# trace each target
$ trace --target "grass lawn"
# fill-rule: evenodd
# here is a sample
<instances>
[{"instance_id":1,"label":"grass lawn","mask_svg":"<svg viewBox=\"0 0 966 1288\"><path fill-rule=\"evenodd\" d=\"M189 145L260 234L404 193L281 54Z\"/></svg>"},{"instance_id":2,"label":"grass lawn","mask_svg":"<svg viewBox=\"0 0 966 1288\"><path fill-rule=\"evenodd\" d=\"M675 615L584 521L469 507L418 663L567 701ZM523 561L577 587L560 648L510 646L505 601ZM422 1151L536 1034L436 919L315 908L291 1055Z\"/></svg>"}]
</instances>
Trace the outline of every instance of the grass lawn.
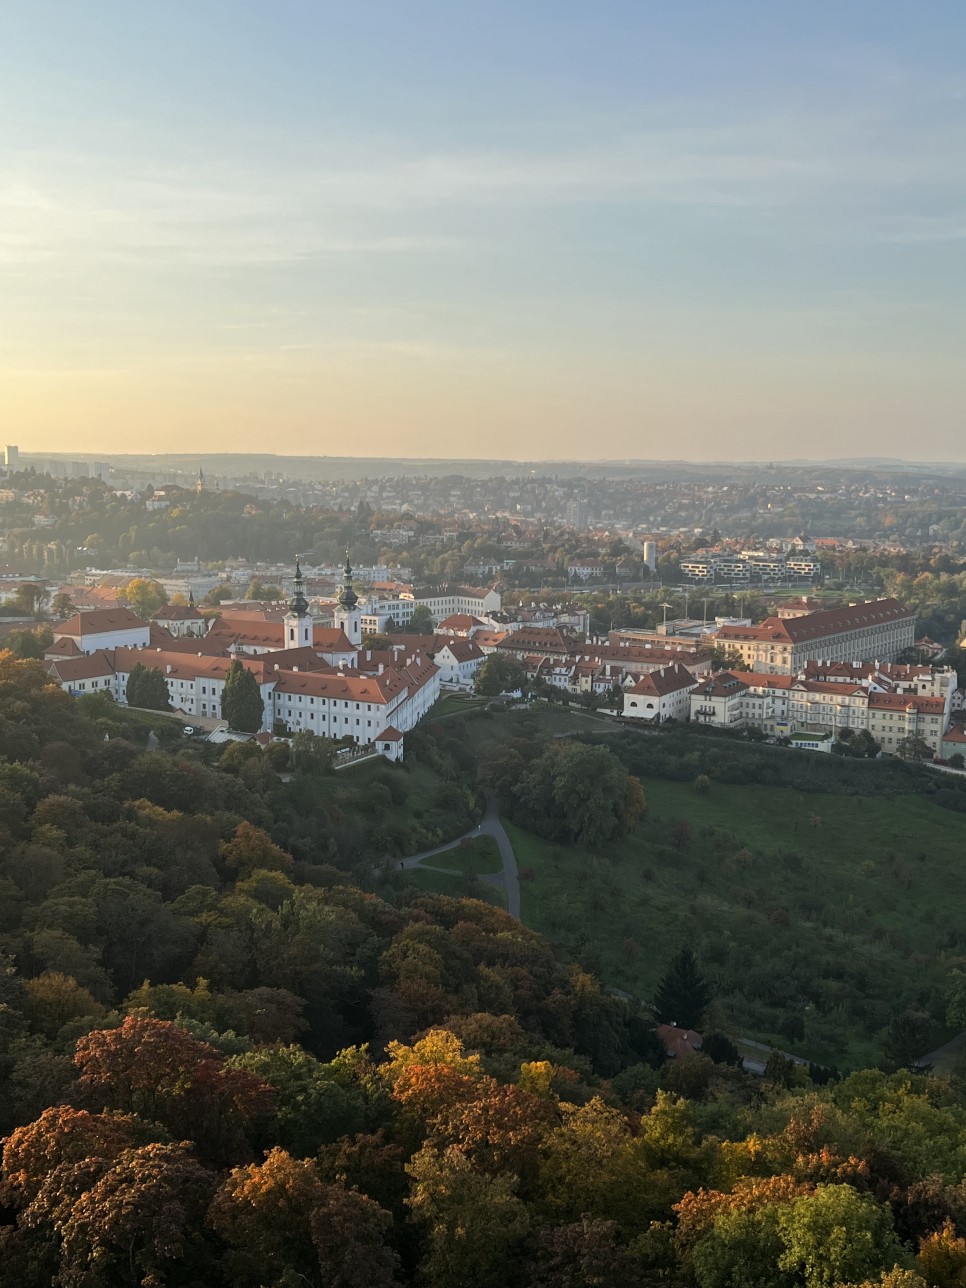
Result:
<instances>
[{"instance_id":1,"label":"grass lawn","mask_svg":"<svg viewBox=\"0 0 966 1288\"><path fill-rule=\"evenodd\" d=\"M443 868L456 873L463 873L476 876L502 873L502 861L498 847L494 839L488 836L480 836L472 839L465 844L423 861L435 868Z\"/></svg>"},{"instance_id":2,"label":"grass lawn","mask_svg":"<svg viewBox=\"0 0 966 1288\"><path fill-rule=\"evenodd\" d=\"M450 692L445 694L437 701L428 717L428 720L462 714L485 707L490 699L480 696Z\"/></svg>"},{"instance_id":3,"label":"grass lawn","mask_svg":"<svg viewBox=\"0 0 966 1288\"><path fill-rule=\"evenodd\" d=\"M399 880L422 891L462 898L477 898L505 908L506 902L503 890L479 879L471 873L451 871L437 871L421 865L398 875ZM441 859L450 857L444 854Z\"/></svg>"},{"instance_id":4,"label":"grass lawn","mask_svg":"<svg viewBox=\"0 0 966 1288\"><path fill-rule=\"evenodd\" d=\"M714 784L708 796L697 795L690 784L650 778L643 783L649 815L630 838L588 852L549 843L509 825L520 868L523 920L548 935L563 957L576 957L598 971L607 983L649 1000L669 958L684 942L694 946L717 986L720 1021L746 1035L842 1068L881 1061L883 1032L896 1007L921 1000L940 1013L951 962L966 957L966 932L960 912L966 901L966 819L920 795L868 798L801 792L787 788Z\"/></svg>"}]
</instances>

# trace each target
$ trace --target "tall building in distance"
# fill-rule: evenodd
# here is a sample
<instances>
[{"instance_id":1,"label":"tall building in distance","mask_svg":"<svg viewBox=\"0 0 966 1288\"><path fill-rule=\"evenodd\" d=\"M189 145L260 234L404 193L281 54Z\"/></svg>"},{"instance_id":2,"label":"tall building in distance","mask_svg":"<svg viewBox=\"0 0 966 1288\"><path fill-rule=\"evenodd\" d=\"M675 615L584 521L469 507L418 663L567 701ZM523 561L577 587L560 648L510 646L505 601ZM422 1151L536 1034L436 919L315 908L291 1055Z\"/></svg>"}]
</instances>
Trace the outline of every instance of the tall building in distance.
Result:
<instances>
[{"instance_id":1,"label":"tall building in distance","mask_svg":"<svg viewBox=\"0 0 966 1288\"><path fill-rule=\"evenodd\" d=\"M7 468L13 470L19 469L19 447L16 445L7 445L5 459Z\"/></svg>"},{"instance_id":2,"label":"tall building in distance","mask_svg":"<svg viewBox=\"0 0 966 1288\"><path fill-rule=\"evenodd\" d=\"M584 499L573 499L566 505L566 523L575 528L587 528L589 520L589 503Z\"/></svg>"},{"instance_id":3,"label":"tall building in distance","mask_svg":"<svg viewBox=\"0 0 966 1288\"><path fill-rule=\"evenodd\" d=\"M657 544L653 541L645 541L643 544L642 554L644 563L648 567L652 574L656 572L657 564Z\"/></svg>"}]
</instances>

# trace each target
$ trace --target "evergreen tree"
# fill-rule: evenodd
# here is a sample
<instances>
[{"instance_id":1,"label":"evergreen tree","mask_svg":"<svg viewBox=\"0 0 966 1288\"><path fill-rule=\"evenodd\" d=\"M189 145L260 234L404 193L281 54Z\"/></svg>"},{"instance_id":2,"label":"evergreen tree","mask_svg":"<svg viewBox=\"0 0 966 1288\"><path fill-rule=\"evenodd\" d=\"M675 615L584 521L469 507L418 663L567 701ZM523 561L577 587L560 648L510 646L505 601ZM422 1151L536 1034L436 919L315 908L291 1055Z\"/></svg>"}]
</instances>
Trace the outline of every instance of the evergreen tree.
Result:
<instances>
[{"instance_id":1,"label":"evergreen tree","mask_svg":"<svg viewBox=\"0 0 966 1288\"><path fill-rule=\"evenodd\" d=\"M168 689L163 673L157 668L146 668L142 663L137 663L130 673L126 689L126 699L129 706L153 710L172 710Z\"/></svg>"},{"instance_id":2,"label":"evergreen tree","mask_svg":"<svg viewBox=\"0 0 966 1288\"><path fill-rule=\"evenodd\" d=\"M696 959L690 948L684 946L670 963L658 987L655 999L655 1011L660 1021L684 1028L696 1028L712 997L712 993L706 981L700 973Z\"/></svg>"},{"instance_id":3,"label":"evergreen tree","mask_svg":"<svg viewBox=\"0 0 966 1288\"><path fill-rule=\"evenodd\" d=\"M261 728L264 716L264 703L256 680L251 672L245 669L237 658L232 661L226 681L222 698L222 715L228 722L230 728L238 731L253 733Z\"/></svg>"}]
</instances>

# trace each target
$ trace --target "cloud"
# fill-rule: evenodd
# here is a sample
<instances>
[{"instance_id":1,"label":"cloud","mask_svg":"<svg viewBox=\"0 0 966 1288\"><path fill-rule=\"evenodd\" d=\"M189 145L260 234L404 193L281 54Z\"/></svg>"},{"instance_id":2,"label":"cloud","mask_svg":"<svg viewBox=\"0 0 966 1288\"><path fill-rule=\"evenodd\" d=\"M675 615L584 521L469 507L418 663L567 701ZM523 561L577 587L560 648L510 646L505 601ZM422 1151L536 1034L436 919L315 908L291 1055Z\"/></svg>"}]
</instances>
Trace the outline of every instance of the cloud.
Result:
<instances>
[{"instance_id":1,"label":"cloud","mask_svg":"<svg viewBox=\"0 0 966 1288\"><path fill-rule=\"evenodd\" d=\"M148 166L136 158L8 152L7 170L0 173L0 261L8 265L59 262L225 267L376 256L450 256L472 248L451 226L457 211L506 212L600 203L638 208L677 206L722 212L820 209L834 224L850 206L888 207L892 199L921 192L924 205L937 193L966 195L966 128L953 119L915 125L875 112L854 112L846 118L803 110L721 122L657 119L633 125L625 121L598 124L598 137L575 146L560 138L554 146L423 151L397 141L356 139L322 144L305 141L296 156L280 147L240 162ZM925 226L898 240L936 239L936 231Z\"/></svg>"}]
</instances>

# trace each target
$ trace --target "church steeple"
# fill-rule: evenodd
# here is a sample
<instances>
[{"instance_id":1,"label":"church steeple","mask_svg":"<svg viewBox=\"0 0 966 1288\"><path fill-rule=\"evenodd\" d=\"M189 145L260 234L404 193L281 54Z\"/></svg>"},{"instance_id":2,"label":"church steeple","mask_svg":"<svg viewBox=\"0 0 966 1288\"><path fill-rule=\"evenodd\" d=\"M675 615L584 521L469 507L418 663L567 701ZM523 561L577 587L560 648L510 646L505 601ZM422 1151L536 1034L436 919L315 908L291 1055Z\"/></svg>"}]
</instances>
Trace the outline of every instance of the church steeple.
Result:
<instances>
[{"instance_id":1,"label":"church steeple","mask_svg":"<svg viewBox=\"0 0 966 1288\"><path fill-rule=\"evenodd\" d=\"M352 569L347 549L343 575L342 589L338 597L338 605L334 613L334 623L343 630L350 643L357 647L361 644L361 611L358 606L359 598L352 586Z\"/></svg>"},{"instance_id":2,"label":"church steeple","mask_svg":"<svg viewBox=\"0 0 966 1288\"><path fill-rule=\"evenodd\" d=\"M303 617L309 615L309 606L304 593L304 584L298 555L296 561L295 573L293 581L293 595L289 605L289 612L299 617Z\"/></svg>"},{"instance_id":3,"label":"church steeple","mask_svg":"<svg viewBox=\"0 0 966 1288\"><path fill-rule=\"evenodd\" d=\"M354 609L358 603L358 597L354 591L352 584L352 569L347 548L345 564L343 571L343 585L338 601L341 606L348 611Z\"/></svg>"},{"instance_id":4,"label":"church steeple","mask_svg":"<svg viewBox=\"0 0 966 1288\"><path fill-rule=\"evenodd\" d=\"M293 586L293 593L285 617L285 648L306 647L312 645L313 627L308 602L305 596L303 579L299 560L297 556Z\"/></svg>"}]
</instances>

